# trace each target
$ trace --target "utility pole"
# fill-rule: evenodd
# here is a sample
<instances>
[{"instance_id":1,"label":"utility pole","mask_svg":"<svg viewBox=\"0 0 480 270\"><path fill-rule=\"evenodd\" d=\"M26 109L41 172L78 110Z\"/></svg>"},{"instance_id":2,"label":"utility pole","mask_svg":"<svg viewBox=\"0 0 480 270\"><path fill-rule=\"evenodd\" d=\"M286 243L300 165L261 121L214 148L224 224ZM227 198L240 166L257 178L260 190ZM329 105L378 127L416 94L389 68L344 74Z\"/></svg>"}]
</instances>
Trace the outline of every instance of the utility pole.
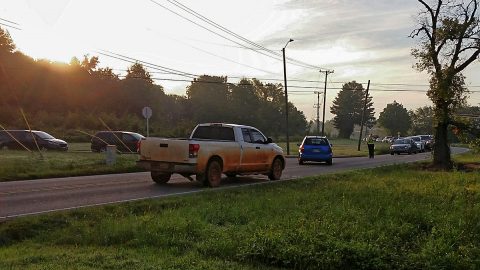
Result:
<instances>
[{"instance_id":1,"label":"utility pole","mask_svg":"<svg viewBox=\"0 0 480 270\"><path fill-rule=\"evenodd\" d=\"M320 93L322 92L318 91L314 91L315 94L317 94L317 102L314 107L315 108L317 109L317 115L316 119L317 129L317 135L321 134L320 133L320 119L319 115L320 103Z\"/></svg>"},{"instance_id":2,"label":"utility pole","mask_svg":"<svg viewBox=\"0 0 480 270\"><path fill-rule=\"evenodd\" d=\"M288 98L287 85L286 66L285 53L285 49L289 43L294 41L293 39L289 39L289 40L282 49L283 57L284 80L285 98L285 106L286 112L285 110L286 120L286 126L287 154L288 155L290 154L289 139L289 134L288 107Z\"/></svg>"},{"instance_id":3,"label":"utility pole","mask_svg":"<svg viewBox=\"0 0 480 270\"><path fill-rule=\"evenodd\" d=\"M368 97L370 82L370 80L368 80L368 81L365 98L364 107L362 114L361 121L360 133L359 137L358 146L358 151L360 151L361 142L363 130L364 121L367 107L368 101Z\"/></svg>"},{"instance_id":4,"label":"utility pole","mask_svg":"<svg viewBox=\"0 0 480 270\"><path fill-rule=\"evenodd\" d=\"M324 93L324 98L323 111L322 128L322 136L326 136L324 135L325 121L325 117L326 99L327 82L328 76L329 74L334 73L334 70L320 70L321 73L325 73Z\"/></svg>"}]
</instances>

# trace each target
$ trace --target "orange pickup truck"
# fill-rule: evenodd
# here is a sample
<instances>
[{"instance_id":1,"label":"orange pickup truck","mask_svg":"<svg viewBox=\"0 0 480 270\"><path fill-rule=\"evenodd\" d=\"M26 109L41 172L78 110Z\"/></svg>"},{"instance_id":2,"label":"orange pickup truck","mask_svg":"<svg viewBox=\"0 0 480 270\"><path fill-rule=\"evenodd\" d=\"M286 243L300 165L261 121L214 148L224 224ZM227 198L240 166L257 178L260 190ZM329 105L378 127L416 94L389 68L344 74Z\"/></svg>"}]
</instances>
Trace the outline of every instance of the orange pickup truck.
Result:
<instances>
[{"instance_id":1,"label":"orange pickup truck","mask_svg":"<svg viewBox=\"0 0 480 270\"><path fill-rule=\"evenodd\" d=\"M150 137L140 140L138 148L140 157L137 164L141 167L150 171L153 181L162 185L169 181L173 173L177 173L191 180L194 174L196 180L211 187L220 186L222 174L232 177L248 174L267 174L270 180L279 180L285 167L285 160L282 149L269 138L265 137L258 129L249 126L230 124L207 123L197 125L188 139L173 139Z\"/></svg>"}]
</instances>

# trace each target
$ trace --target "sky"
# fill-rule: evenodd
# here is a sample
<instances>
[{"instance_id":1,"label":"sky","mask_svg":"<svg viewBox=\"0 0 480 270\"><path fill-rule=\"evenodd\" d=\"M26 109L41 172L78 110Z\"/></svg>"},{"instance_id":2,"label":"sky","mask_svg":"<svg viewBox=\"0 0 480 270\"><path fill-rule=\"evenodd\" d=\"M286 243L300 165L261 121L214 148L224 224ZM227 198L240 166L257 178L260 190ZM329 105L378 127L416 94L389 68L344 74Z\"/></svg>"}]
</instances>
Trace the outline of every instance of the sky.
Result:
<instances>
[{"instance_id":1,"label":"sky","mask_svg":"<svg viewBox=\"0 0 480 270\"><path fill-rule=\"evenodd\" d=\"M100 67L112 67L117 74L124 74L131 63L102 55L106 51L191 74L204 74L230 77L228 82L237 83L240 77L257 78L265 82L283 83L283 65L280 52L290 38L294 40L285 49L286 56L306 64L297 65L292 61L287 61L287 71L289 100L305 113L308 121L316 118L317 91L323 92L325 74L319 71L334 70L327 79L326 119L332 118L330 107L343 83L355 80L366 87L369 80L377 117L387 104L396 101L411 109L431 104L424 92L394 92L381 90L428 90L428 75L412 69L415 60L410 53L418 40L408 37L416 25L416 17L421 7L416 0L255 0L231 1L209 0L179 0L180 3L220 26L246 39L278 53L280 57L267 57L238 39L197 19L167 0L60 0L0 0L0 18L16 23L21 30L8 28L18 50L34 58L68 63L72 57L99 56ZM166 93L185 95L188 78L147 68ZM464 72L469 90L480 90L480 64L478 60ZM469 102L473 105L480 104L480 93L470 93ZM322 95L319 102L323 104Z\"/></svg>"}]
</instances>

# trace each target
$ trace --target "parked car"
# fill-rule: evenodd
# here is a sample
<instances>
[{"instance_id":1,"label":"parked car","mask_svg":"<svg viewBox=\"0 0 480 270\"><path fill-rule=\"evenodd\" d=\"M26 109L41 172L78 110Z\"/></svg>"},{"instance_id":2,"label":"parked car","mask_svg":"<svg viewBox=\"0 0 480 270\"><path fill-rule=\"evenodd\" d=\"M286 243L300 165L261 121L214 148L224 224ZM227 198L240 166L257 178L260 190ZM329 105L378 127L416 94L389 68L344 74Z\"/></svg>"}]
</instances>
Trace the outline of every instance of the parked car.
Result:
<instances>
[{"instance_id":1,"label":"parked car","mask_svg":"<svg viewBox=\"0 0 480 270\"><path fill-rule=\"evenodd\" d=\"M434 142L434 140L433 135L418 135L424 143L425 145L425 149L428 150L432 150Z\"/></svg>"},{"instance_id":2,"label":"parked car","mask_svg":"<svg viewBox=\"0 0 480 270\"><path fill-rule=\"evenodd\" d=\"M390 147L390 151L391 155L405 153L410 154L415 153L415 154L419 152L417 145L412 139L408 138L399 138L394 141Z\"/></svg>"},{"instance_id":3,"label":"parked car","mask_svg":"<svg viewBox=\"0 0 480 270\"><path fill-rule=\"evenodd\" d=\"M106 150L106 145L115 145L119 151L124 152L136 152L138 143L140 140L146 138L142 135L137 133L125 131L101 131L97 132L91 140L91 150L94 152L102 152Z\"/></svg>"},{"instance_id":4,"label":"parked car","mask_svg":"<svg viewBox=\"0 0 480 270\"><path fill-rule=\"evenodd\" d=\"M68 151L68 144L63 140L57 139L51 135L43 131L31 130L2 130L0 133L0 149L6 150L10 149L25 150L24 146L25 147L31 150L35 150L39 149L44 151L51 150Z\"/></svg>"},{"instance_id":5,"label":"parked car","mask_svg":"<svg viewBox=\"0 0 480 270\"><path fill-rule=\"evenodd\" d=\"M420 136L410 136L412 137L407 137L413 140L416 144L418 149L419 149L420 152L425 152L425 142L423 141L422 140Z\"/></svg>"},{"instance_id":6,"label":"parked car","mask_svg":"<svg viewBox=\"0 0 480 270\"><path fill-rule=\"evenodd\" d=\"M325 162L329 165L332 165L332 156L333 158L332 146L326 137L314 136L306 136L303 140L301 144L299 144L299 152L298 161L299 165L303 165L307 161L321 162Z\"/></svg>"}]
</instances>

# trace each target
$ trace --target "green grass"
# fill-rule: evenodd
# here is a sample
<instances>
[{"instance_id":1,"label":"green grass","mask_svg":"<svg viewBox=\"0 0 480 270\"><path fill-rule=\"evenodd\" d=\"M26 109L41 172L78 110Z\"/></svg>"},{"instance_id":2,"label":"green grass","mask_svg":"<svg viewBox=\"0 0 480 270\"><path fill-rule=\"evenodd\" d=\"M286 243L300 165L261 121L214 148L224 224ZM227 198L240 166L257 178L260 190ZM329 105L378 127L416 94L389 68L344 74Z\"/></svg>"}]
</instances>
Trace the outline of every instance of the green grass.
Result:
<instances>
[{"instance_id":1,"label":"green grass","mask_svg":"<svg viewBox=\"0 0 480 270\"><path fill-rule=\"evenodd\" d=\"M227 190L211 190L197 194L85 209L10 220L0 225L0 269L260 269L280 269L284 268L307 269L480 269L480 173L418 171L419 165L411 164L306 178L299 180ZM463 162L479 161L480 157L471 154L460 157Z\"/></svg>"},{"instance_id":2,"label":"green grass","mask_svg":"<svg viewBox=\"0 0 480 270\"><path fill-rule=\"evenodd\" d=\"M361 143L360 151L358 151L358 140L346 139L329 139L330 143L333 145L332 150L335 157L359 157L368 156L368 151L367 144L364 142ZM386 143L376 142L375 145L375 154L385 154L389 153L389 148L390 144ZM298 155L298 144L302 142L290 142L290 155ZM287 155L286 142L279 142L278 145L283 148L284 154Z\"/></svg>"},{"instance_id":3,"label":"green grass","mask_svg":"<svg viewBox=\"0 0 480 270\"><path fill-rule=\"evenodd\" d=\"M14 151L12 150L0 152L0 181L9 181L16 180L71 176L129 172L133 172L140 171L135 162L139 157L135 154L118 154L115 166L106 166L105 153L79 152L71 152L81 150L86 151L85 146L89 148L89 144L74 144L68 152L59 152L49 151L42 153L43 159L38 152L31 153L24 151Z\"/></svg>"}]
</instances>

